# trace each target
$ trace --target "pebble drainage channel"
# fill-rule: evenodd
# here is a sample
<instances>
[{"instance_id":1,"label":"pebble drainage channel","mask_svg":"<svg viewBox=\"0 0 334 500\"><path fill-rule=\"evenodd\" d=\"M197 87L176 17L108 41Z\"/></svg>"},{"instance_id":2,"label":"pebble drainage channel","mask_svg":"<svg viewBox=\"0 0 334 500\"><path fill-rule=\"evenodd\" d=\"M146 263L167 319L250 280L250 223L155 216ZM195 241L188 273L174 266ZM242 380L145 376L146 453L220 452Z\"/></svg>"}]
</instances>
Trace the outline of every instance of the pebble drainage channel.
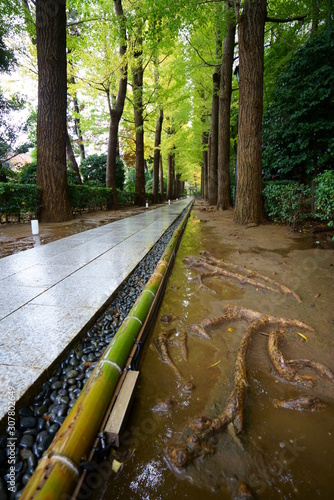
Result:
<instances>
[{"instance_id":1,"label":"pebble drainage channel","mask_svg":"<svg viewBox=\"0 0 334 500\"><path fill-rule=\"evenodd\" d=\"M50 445L55 435L64 421L94 369L99 359L109 344L151 276L174 232L187 212L187 207L153 247L122 286L116 297L106 310L75 347L70 352L47 382L43 384L42 390L34 397L30 405L19 410L15 425L15 448L15 458L12 463L13 456L8 446L8 434L0 434L0 500L11 500L18 499L33 473L39 460ZM15 487L8 490L11 481L15 476ZM11 473L9 462L15 466L15 474Z\"/></svg>"}]
</instances>

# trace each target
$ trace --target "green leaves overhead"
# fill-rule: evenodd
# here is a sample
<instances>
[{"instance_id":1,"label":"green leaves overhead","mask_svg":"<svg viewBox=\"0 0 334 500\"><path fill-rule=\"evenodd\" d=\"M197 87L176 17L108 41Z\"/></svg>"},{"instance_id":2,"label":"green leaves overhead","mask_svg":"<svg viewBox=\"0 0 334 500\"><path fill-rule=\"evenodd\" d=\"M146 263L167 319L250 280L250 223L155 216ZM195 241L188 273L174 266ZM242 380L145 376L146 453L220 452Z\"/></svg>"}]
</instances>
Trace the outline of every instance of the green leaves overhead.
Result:
<instances>
[{"instance_id":1,"label":"green leaves overhead","mask_svg":"<svg viewBox=\"0 0 334 500\"><path fill-rule=\"evenodd\" d=\"M280 76L272 96L273 100L264 117L264 167L267 174L283 178L287 177L306 180L318 172L334 166L334 109L333 105L334 95L334 36L333 31L327 30L322 33L314 36L295 53L286 66L285 71Z\"/></svg>"}]
</instances>

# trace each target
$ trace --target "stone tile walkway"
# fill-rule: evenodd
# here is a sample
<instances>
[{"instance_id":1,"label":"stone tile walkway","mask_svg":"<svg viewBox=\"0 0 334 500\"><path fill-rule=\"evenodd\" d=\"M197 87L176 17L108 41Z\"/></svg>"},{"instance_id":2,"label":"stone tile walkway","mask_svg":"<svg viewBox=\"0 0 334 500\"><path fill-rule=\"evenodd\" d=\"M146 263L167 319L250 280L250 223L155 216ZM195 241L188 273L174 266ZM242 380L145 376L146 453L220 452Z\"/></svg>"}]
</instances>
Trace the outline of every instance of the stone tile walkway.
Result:
<instances>
[{"instance_id":1,"label":"stone tile walkway","mask_svg":"<svg viewBox=\"0 0 334 500\"><path fill-rule=\"evenodd\" d=\"M13 387L17 401L25 395L30 387L59 359L66 348L102 311L115 291L178 216L190 203L191 199L184 199L168 205L77 234L0 259L0 287L1 291L0 310L0 423L7 412L8 403L7 392L9 387Z\"/></svg>"}]
</instances>

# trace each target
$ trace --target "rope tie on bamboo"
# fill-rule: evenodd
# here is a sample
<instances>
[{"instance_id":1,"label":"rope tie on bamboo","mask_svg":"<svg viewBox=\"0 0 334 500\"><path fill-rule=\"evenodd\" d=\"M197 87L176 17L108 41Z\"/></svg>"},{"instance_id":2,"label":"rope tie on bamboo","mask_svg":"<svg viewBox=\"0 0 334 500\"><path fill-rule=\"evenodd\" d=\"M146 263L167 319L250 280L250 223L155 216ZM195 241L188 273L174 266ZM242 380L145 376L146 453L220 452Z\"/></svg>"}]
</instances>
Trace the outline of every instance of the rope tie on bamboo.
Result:
<instances>
[{"instance_id":1,"label":"rope tie on bamboo","mask_svg":"<svg viewBox=\"0 0 334 500\"><path fill-rule=\"evenodd\" d=\"M119 373L122 373L122 371L118 364L113 361L107 360L109 359L103 359L105 360L101 360L101 364L107 363L111 365L118 370Z\"/></svg>"},{"instance_id":2,"label":"rope tie on bamboo","mask_svg":"<svg viewBox=\"0 0 334 500\"><path fill-rule=\"evenodd\" d=\"M142 327L142 321L138 318L137 317L132 315L133 316L127 316L124 321L131 319L133 319L137 320L140 324Z\"/></svg>"},{"instance_id":3,"label":"rope tie on bamboo","mask_svg":"<svg viewBox=\"0 0 334 500\"><path fill-rule=\"evenodd\" d=\"M154 297L155 297L155 293L152 291L148 289L144 289L143 292L144 294L144 292L148 292L152 294L153 296Z\"/></svg>"},{"instance_id":4,"label":"rope tie on bamboo","mask_svg":"<svg viewBox=\"0 0 334 500\"><path fill-rule=\"evenodd\" d=\"M79 471L79 467L70 459L66 456L58 453L53 452L49 454L44 456L41 460L47 460L47 459L51 460L55 460L56 462L60 462L66 466L70 469L71 469L78 477L80 473Z\"/></svg>"}]
</instances>

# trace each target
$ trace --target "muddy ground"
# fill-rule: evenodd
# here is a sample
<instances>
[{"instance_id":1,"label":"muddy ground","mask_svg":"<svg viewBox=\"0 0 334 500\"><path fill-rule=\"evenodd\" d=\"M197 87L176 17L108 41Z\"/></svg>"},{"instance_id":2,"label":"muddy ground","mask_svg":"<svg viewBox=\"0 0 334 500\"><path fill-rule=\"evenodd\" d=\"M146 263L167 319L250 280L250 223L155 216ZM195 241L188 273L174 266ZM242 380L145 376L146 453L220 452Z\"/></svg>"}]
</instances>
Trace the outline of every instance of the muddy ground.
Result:
<instances>
[{"instance_id":1,"label":"muddy ground","mask_svg":"<svg viewBox=\"0 0 334 500\"><path fill-rule=\"evenodd\" d=\"M306 334L304 338L287 330L281 348L286 359L307 358L324 364L334 371L334 286L334 253L331 247L331 235L291 232L287 226L270 224L242 227L233 225L233 211L219 212L197 199L186 227L154 326L141 351L138 387L130 416L121 439L122 445L112 456L125 463L119 473L102 474L93 489L93 500L121 498L127 493L134 500L145 498L228 500L237 498L240 485L245 482L253 494L251 498L277 500L284 498L334 498L333 476L334 472L334 385L326 380L315 380L313 388L285 382L276 374L268 355L268 332L254 335L247 356L247 393L244 403L244 429L235 440L226 430L212 438L213 452L197 458L185 468L176 468L169 458L168 447L184 442L189 432L189 424L196 417L203 416L213 419L221 412L231 389L235 360L247 322L228 321L208 331L210 339L193 334L190 326L221 315L224 307L229 304L280 317L303 321L315 330L298 332ZM221 279L217 276L203 279L203 286L193 279L198 271L186 267L184 259L189 256L198 256L201 250L206 250L217 258L258 272L288 287L301 297L301 302L280 293ZM275 402L303 396L320 398L326 406L322 411L299 411L275 407ZM166 346L174 367L163 359L158 349L161 332L167 332ZM170 316L171 322L166 325L161 319ZM184 346L188 353L185 359Z\"/></svg>"},{"instance_id":2,"label":"muddy ground","mask_svg":"<svg viewBox=\"0 0 334 500\"><path fill-rule=\"evenodd\" d=\"M201 200L197 200L188 222L155 324L141 353L139 385L127 427L122 438L123 445L117 453L124 465L119 473L99 474L92 489L93 499L122 498L130 492L132 499L152 498L235 499L241 482L247 482L255 498L277 500L284 498L334 498L333 476L334 472L334 386L320 379L311 389L287 383L277 377L268 359L267 336L257 335L251 346L247 362L248 389L244 407L245 429L236 442L226 431L216 438L214 454L198 458L185 469L177 470L167 461L166 448L181 441L188 424L197 416L206 415L212 418L219 414L230 389L235 360L245 326L232 322L211 330L209 339L191 334L189 326L221 315L223 307L228 304L243 306L263 313L304 321L316 330L306 333L307 339L287 333L282 349L287 359L307 358L323 363L334 371L334 253L331 233L292 232L286 225L234 226L232 211L223 212L214 210ZM39 243L31 234L30 225L0 225L0 257L15 252L146 210L136 208L117 212L102 212L78 215L71 223L40 225ZM190 255L198 256L201 250L210 251L216 258L257 271L290 288L301 297L302 303L278 293L237 284L214 277L203 281L206 288L191 280L197 273L184 265L183 259ZM295 411L275 407L275 401L303 395L318 396L328 406L321 412ZM156 349L155 340L162 330L172 330L168 344L169 353L181 375L164 362ZM182 357L180 347L182 334L187 334L188 360ZM175 319L166 328L159 319L167 314ZM190 392L183 389L190 381L193 387Z\"/></svg>"}]
</instances>

